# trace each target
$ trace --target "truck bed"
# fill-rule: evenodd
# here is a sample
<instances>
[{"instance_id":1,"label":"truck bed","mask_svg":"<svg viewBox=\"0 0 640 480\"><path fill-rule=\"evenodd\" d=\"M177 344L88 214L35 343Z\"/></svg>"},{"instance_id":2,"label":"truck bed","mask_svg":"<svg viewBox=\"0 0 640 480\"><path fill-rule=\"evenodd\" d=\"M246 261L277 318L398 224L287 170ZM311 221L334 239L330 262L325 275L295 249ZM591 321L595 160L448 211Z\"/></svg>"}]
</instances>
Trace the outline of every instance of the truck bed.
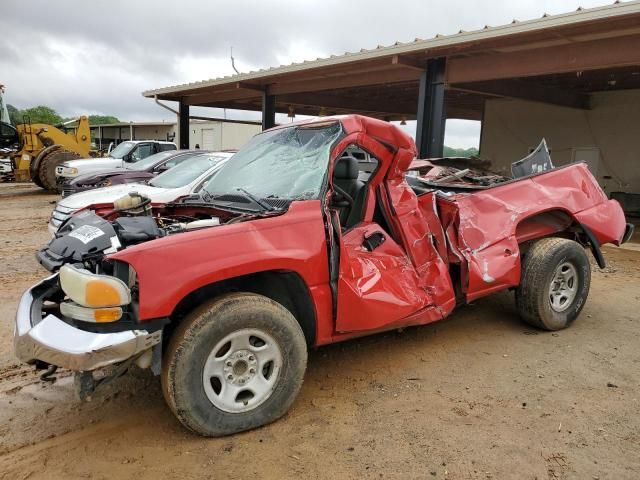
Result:
<instances>
[{"instance_id":1,"label":"truck bed","mask_svg":"<svg viewBox=\"0 0 640 480\"><path fill-rule=\"evenodd\" d=\"M501 290L519 285L521 250L527 241L572 229L577 235L586 227L599 244L608 243L619 244L625 228L620 206L616 201L608 199L584 163L576 163L529 176L465 189L458 186L426 189L415 187L416 180L409 182L418 195L418 205L426 219L435 215L440 222L430 221L429 225L439 255L452 272L458 272L461 291L467 301ZM608 218L620 220L610 222ZM437 228L439 222L443 227Z\"/></svg>"}]
</instances>

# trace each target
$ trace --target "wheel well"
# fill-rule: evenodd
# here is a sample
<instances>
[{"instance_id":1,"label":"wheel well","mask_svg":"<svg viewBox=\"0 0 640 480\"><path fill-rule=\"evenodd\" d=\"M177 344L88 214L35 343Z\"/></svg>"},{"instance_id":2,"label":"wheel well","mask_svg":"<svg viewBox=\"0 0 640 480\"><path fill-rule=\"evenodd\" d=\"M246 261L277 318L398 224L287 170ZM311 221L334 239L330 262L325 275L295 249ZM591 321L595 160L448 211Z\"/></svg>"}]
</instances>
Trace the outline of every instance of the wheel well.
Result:
<instances>
[{"instance_id":1,"label":"wheel well","mask_svg":"<svg viewBox=\"0 0 640 480\"><path fill-rule=\"evenodd\" d=\"M307 344L312 347L315 343L316 331L316 321L315 310L311 296L305 282L297 273L290 271L264 271L227 279L204 286L190 293L180 301L171 315L171 323L166 327L166 338L170 337L174 328L197 306L222 294L232 292L247 292L259 294L269 298L285 307L296 319L302 328Z\"/></svg>"},{"instance_id":2,"label":"wheel well","mask_svg":"<svg viewBox=\"0 0 640 480\"><path fill-rule=\"evenodd\" d=\"M530 240L534 240L562 232L568 229L574 223L574 219L566 212L562 210L553 210L538 213L520 220L516 227L515 234L518 243L522 244Z\"/></svg>"},{"instance_id":3,"label":"wheel well","mask_svg":"<svg viewBox=\"0 0 640 480\"><path fill-rule=\"evenodd\" d=\"M600 250L600 246L591 231L584 225L579 222L569 213L563 210L558 209L538 213L520 221L516 227L515 235L520 249L520 254L525 254L533 242L540 239L552 236L570 239L578 242L584 247L589 246L600 268L604 268L604 259Z\"/></svg>"}]
</instances>

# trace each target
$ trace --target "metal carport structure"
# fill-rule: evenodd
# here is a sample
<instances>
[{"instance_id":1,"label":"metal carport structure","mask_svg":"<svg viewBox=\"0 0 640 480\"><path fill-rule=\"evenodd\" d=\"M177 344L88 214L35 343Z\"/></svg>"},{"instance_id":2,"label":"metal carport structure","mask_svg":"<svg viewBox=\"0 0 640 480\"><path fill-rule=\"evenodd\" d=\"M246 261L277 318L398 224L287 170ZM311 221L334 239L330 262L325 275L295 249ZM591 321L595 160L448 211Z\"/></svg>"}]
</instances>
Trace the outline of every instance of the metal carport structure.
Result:
<instances>
[{"instance_id":1,"label":"metal carport structure","mask_svg":"<svg viewBox=\"0 0 640 480\"><path fill-rule=\"evenodd\" d=\"M522 99L581 110L590 110L593 92L640 88L640 1L632 1L557 15L493 27L404 43L398 42L393 45L215 79L151 90L142 93L146 97L179 102L179 132L181 147L188 143L189 107L196 106L262 111L263 129L275 125L275 113L324 114L359 113L388 120L417 119L416 138L421 158L442 156L446 118L482 120L486 100L500 97Z\"/></svg>"}]
</instances>

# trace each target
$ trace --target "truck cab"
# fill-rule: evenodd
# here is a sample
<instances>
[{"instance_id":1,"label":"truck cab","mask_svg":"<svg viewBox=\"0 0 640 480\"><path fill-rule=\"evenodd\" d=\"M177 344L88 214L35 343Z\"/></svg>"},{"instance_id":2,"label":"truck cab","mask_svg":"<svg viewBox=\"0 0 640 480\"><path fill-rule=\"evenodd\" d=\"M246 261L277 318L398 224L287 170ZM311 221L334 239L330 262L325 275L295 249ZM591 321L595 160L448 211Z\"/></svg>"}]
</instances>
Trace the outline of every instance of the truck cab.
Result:
<instances>
[{"instance_id":1,"label":"truck cab","mask_svg":"<svg viewBox=\"0 0 640 480\"><path fill-rule=\"evenodd\" d=\"M68 161L56 167L56 175L58 183L63 183L78 176L103 170L108 170L122 168L127 164L132 164L151 155L164 151L177 149L175 143L163 141L149 140L131 140L122 142L117 146L105 157L74 160Z\"/></svg>"}]
</instances>

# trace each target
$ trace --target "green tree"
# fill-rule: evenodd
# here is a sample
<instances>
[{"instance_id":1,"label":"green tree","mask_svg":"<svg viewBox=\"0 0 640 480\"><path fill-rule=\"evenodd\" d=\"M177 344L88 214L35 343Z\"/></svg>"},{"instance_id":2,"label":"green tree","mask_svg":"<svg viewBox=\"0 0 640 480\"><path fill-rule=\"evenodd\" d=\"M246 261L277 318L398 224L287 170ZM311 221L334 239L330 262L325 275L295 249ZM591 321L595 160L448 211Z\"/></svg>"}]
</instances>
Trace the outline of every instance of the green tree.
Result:
<instances>
[{"instance_id":1,"label":"green tree","mask_svg":"<svg viewBox=\"0 0 640 480\"><path fill-rule=\"evenodd\" d=\"M13 125L17 125L18 124L23 122L20 118L20 110L14 106L10 104L7 104L7 109L9 114L10 120L10 121Z\"/></svg>"},{"instance_id":2,"label":"green tree","mask_svg":"<svg viewBox=\"0 0 640 480\"><path fill-rule=\"evenodd\" d=\"M11 121L14 125L23 124L27 115L32 123L41 123L53 125L57 125L74 119L74 117L63 118L53 109L47 106L42 105L21 110L12 105L7 104L7 108ZM117 117L110 115L88 115L90 125L101 125L113 123L121 123Z\"/></svg>"},{"instance_id":3,"label":"green tree","mask_svg":"<svg viewBox=\"0 0 640 480\"><path fill-rule=\"evenodd\" d=\"M460 148L456 148L445 146L444 149L444 157L473 157L478 155L479 153L478 149L473 147L466 149Z\"/></svg>"},{"instance_id":4,"label":"green tree","mask_svg":"<svg viewBox=\"0 0 640 480\"><path fill-rule=\"evenodd\" d=\"M90 125L100 125L116 123L120 123L120 121L117 117L108 115L89 115L88 117Z\"/></svg>"},{"instance_id":5,"label":"green tree","mask_svg":"<svg viewBox=\"0 0 640 480\"><path fill-rule=\"evenodd\" d=\"M63 120L61 116L53 109L46 106L41 105L18 111L18 119L16 124L24 123L25 117L33 123L40 123L54 125L61 123Z\"/></svg>"}]
</instances>

